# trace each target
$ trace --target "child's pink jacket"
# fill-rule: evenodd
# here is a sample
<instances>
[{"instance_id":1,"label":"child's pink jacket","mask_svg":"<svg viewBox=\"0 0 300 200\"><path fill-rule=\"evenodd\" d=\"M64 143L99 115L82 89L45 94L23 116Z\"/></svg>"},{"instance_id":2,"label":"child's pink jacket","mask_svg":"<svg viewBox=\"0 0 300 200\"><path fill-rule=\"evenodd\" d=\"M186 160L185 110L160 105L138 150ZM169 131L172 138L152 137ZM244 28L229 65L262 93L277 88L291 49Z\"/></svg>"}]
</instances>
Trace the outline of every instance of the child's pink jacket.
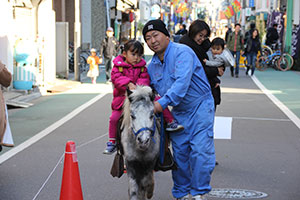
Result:
<instances>
[{"instance_id":1,"label":"child's pink jacket","mask_svg":"<svg viewBox=\"0 0 300 200\"><path fill-rule=\"evenodd\" d=\"M147 71L146 64L145 60L143 59L137 64L133 66L125 62L125 58L121 55L119 55L113 60L114 66L111 73L111 79L114 86L113 94L112 109L115 110L121 110L125 99L125 95L127 86L129 82L131 82L136 85L144 85L149 86L150 84L150 78Z\"/></svg>"}]
</instances>

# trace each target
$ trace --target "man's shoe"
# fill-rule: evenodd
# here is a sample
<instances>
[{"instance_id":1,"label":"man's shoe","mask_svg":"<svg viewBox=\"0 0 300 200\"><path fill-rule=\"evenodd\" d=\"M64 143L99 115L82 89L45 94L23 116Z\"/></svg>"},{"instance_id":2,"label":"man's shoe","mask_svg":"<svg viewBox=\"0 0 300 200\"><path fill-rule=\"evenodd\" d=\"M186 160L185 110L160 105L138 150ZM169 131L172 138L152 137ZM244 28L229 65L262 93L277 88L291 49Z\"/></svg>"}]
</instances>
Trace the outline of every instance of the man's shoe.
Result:
<instances>
[{"instance_id":1,"label":"man's shoe","mask_svg":"<svg viewBox=\"0 0 300 200\"><path fill-rule=\"evenodd\" d=\"M189 200L189 194L188 194L183 197L175 199L177 200Z\"/></svg>"},{"instance_id":2,"label":"man's shoe","mask_svg":"<svg viewBox=\"0 0 300 200\"><path fill-rule=\"evenodd\" d=\"M167 124L167 126L166 131L170 132L174 132L183 130L185 128L183 126L178 124L174 119L172 122Z\"/></svg>"},{"instance_id":3,"label":"man's shoe","mask_svg":"<svg viewBox=\"0 0 300 200\"><path fill-rule=\"evenodd\" d=\"M192 200L206 200L208 199L204 196L206 195L197 195L195 196L194 197L193 195Z\"/></svg>"},{"instance_id":4,"label":"man's shoe","mask_svg":"<svg viewBox=\"0 0 300 200\"><path fill-rule=\"evenodd\" d=\"M240 76L237 74L234 76L237 78Z\"/></svg>"},{"instance_id":5,"label":"man's shoe","mask_svg":"<svg viewBox=\"0 0 300 200\"><path fill-rule=\"evenodd\" d=\"M112 154L117 150L116 146L117 145L111 142L107 142L107 146L105 150L104 149L103 154L108 154L108 155Z\"/></svg>"},{"instance_id":6,"label":"man's shoe","mask_svg":"<svg viewBox=\"0 0 300 200\"><path fill-rule=\"evenodd\" d=\"M234 73L235 72L231 71L231 76L234 77Z\"/></svg>"}]
</instances>

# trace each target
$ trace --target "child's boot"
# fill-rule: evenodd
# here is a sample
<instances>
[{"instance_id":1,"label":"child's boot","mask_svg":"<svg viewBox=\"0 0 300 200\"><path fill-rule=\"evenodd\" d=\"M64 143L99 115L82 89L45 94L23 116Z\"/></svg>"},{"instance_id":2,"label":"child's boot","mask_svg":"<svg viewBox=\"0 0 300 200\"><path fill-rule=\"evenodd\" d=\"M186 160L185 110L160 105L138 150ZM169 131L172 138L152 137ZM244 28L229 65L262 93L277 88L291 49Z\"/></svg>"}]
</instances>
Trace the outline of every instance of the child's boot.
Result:
<instances>
[{"instance_id":1,"label":"child's boot","mask_svg":"<svg viewBox=\"0 0 300 200\"><path fill-rule=\"evenodd\" d=\"M117 145L112 142L111 141L107 142L107 144L106 148L103 152L103 154L108 154L108 155L112 154L117 150L116 146Z\"/></svg>"},{"instance_id":2,"label":"child's boot","mask_svg":"<svg viewBox=\"0 0 300 200\"><path fill-rule=\"evenodd\" d=\"M184 128L182 125L178 124L176 120L171 121L173 122L167 123L167 126L166 131L170 132L174 132L183 130Z\"/></svg>"}]
</instances>

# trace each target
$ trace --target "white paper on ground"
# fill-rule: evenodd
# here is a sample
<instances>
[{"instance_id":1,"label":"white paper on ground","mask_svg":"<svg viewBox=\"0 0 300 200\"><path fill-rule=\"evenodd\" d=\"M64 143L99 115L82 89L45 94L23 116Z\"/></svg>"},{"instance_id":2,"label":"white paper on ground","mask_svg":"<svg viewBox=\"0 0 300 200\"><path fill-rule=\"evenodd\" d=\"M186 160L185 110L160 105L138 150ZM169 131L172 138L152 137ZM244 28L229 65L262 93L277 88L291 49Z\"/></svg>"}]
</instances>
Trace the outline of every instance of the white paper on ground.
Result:
<instances>
[{"instance_id":1,"label":"white paper on ground","mask_svg":"<svg viewBox=\"0 0 300 200\"><path fill-rule=\"evenodd\" d=\"M13 146L14 144L11 131L8 118L8 114L6 104L5 106L6 113L6 117L7 123L6 128L3 138L3 144L5 144Z\"/></svg>"},{"instance_id":2,"label":"white paper on ground","mask_svg":"<svg viewBox=\"0 0 300 200\"><path fill-rule=\"evenodd\" d=\"M232 125L232 117L215 117L214 128L214 139L231 139Z\"/></svg>"}]
</instances>

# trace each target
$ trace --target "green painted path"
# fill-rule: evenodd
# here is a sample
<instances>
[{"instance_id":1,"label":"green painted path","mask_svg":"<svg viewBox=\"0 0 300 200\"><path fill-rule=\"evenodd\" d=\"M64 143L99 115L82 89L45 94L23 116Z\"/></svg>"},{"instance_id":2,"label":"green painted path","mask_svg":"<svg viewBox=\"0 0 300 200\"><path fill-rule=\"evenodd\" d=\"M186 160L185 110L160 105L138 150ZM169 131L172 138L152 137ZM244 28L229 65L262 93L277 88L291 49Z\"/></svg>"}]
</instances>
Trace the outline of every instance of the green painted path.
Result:
<instances>
[{"instance_id":1,"label":"green painted path","mask_svg":"<svg viewBox=\"0 0 300 200\"><path fill-rule=\"evenodd\" d=\"M277 71L273 69L268 69L265 71L260 71L256 70L255 73L256 78L280 101L286 106L299 118L300 118L300 74L299 72L291 71L281 72L283 71Z\"/></svg>"},{"instance_id":2,"label":"green painted path","mask_svg":"<svg viewBox=\"0 0 300 200\"><path fill-rule=\"evenodd\" d=\"M13 135L15 146L16 146L30 138L46 128L66 115L75 109L89 100L96 96L96 94L58 94L60 95L45 96L40 98L37 103L33 106L26 109L21 109L15 112L13 112L9 115L9 119L11 128Z\"/></svg>"}]
</instances>

